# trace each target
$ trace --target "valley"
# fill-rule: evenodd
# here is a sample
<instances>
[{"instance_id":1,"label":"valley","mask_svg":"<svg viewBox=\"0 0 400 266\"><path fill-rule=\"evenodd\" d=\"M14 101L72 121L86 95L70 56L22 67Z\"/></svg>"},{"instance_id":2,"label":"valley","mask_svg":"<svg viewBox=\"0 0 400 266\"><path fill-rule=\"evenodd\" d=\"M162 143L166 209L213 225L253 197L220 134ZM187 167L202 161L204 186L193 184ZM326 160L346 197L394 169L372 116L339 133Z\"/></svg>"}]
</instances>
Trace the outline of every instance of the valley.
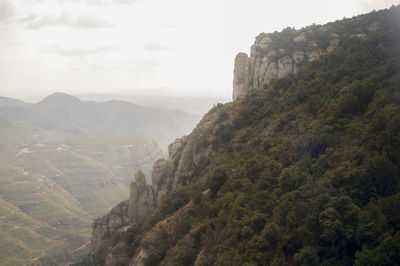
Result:
<instances>
[{"instance_id":1,"label":"valley","mask_svg":"<svg viewBox=\"0 0 400 266\"><path fill-rule=\"evenodd\" d=\"M63 264L78 260L88 253L93 219L103 215L124 198L128 191L135 172L140 169L149 174L153 162L164 155L163 146L147 135L155 137L162 143L173 137L176 131L182 133L192 125L195 116L178 111L166 111L159 109L148 109L126 102L115 101L107 103L82 102L77 98L64 94L56 93L35 104L28 104L12 99L2 98L0 104L0 245L6 247L0 251L0 261L5 265L19 265L30 263L46 265L51 264ZM166 124L170 120L171 125Z\"/></svg>"}]
</instances>

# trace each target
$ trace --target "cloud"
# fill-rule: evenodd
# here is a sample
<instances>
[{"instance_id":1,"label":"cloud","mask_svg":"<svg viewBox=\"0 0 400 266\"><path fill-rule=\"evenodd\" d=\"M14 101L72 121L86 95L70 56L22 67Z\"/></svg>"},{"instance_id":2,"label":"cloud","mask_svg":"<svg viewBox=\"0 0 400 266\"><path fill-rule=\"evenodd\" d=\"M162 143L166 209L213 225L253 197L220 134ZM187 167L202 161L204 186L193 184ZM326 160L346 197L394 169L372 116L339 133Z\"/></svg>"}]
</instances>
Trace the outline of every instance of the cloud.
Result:
<instances>
[{"instance_id":1,"label":"cloud","mask_svg":"<svg viewBox=\"0 0 400 266\"><path fill-rule=\"evenodd\" d=\"M93 28L103 28L112 27L113 25L109 22L105 20L99 19L95 17L91 16L79 16L81 17L77 17L70 25L73 27L78 28L84 28L88 29Z\"/></svg>"},{"instance_id":2,"label":"cloud","mask_svg":"<svg viewBox=\"0 0 400 266\"><path fill-rule=\"evenodd\" d=\"M157 28L164 29L168 29L173 28L173 26L167 23L161 23L157 25L159 27Z\"/></svg>"},{"instance_id":3,"label":"cloud","mask_svg":"<svg viewBox=\"0 0 400 266\"><path fill-rule=\"evenodd\" d=\"M87 4L94 5L119 5L124 4L122 5L132 4L135 2L139 1L137 0L83 0L80 2L83 2Z\"/></svg>"},{"instance_id":4,"label":"cloud","mask_svg":"<svg viewBox=\"0 0 400 266\"><path fill-rule=\"evenodd\" d=\"M378 9L389 8L391 5L398 4L397 1L391 0L357 0L356 2L361 9L367 11L369 11L373 9Z\"/></svg>"},{"instance_id":5,"label":"cloud","mask_svg":"<svg viewBox=\"0 0 400 266\"><path fill-rule=\"evenodd\" d=\"M45 48L41 48L40 51L46 53L55 54L61 56L66 56L70 57L79 56L83 56L97 54L98 54L117 51L119 50L115 47L111 46L102 46L90 49L80 48L65 48L59 45L52 45L50 46Z\"/></svg>"},{"instance_id":6,"label":"cloud","mask_svg":"<svg viewBox=\"0 0 400 266\"><path fill-rule=\"evenodd\" d=\"M23 19L22 22L26 22L29 28L34 29L40 29L46 27L64 26L68 27L84 29L91 29L112 27L113 26L110 22L91 16L85 15L87 16L81 16L74 18L68 12L64 12L57 16L47 15L39 16L35 15L31 15Z\"/></svg>"},{"instance_id":7,"label":"cloud","mask_svg":"<svg viewBox=\"0 0 400 266\"><path fill-rule=\"evenodd\" d=\"M12 18L15 12L15 8L13 4L6 0L0 0L0 22L5 22Z\"/></svg>"},{"instance_id":8,"label":"cloud","mask_svg":"<svg viewBox=\"0 0 400 266\"><path fill-rule=\"evenodd\" d=\"M142 47L146 50L150 51L154 51L171 50L172 48L173 47L166 46L161 44L157 42L151 42L147 43Z\"/></svg>"},{"instance_id":9,"label":"cloud","mask_svg":"<svg viewBox=\"0 0 400 266\"><path fill-rule=\"evenodd\" d=\"M85 4L88 5L97 6L116 5L127 5L132 4L140 0L26 0L27 2L29 1L29 4L39 4L53 2L57 1L57 3L63 4L68 2L71 3Z\"/></svg>"}]
</instances>

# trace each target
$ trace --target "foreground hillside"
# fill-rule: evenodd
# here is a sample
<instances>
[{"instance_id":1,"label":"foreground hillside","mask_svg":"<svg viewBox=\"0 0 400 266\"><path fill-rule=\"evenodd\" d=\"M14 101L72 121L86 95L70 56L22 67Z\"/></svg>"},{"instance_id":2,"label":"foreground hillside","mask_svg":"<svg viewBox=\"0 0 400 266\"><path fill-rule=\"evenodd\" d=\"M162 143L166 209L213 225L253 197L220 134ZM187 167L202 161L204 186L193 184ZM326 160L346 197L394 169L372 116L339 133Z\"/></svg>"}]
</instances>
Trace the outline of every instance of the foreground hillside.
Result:
<instances>
[{"instance_id":1,"label":"foreground hillside","mask_svg":"<svg viewBox=\"0 0 400 266\"><path fill-rule=\"evenodd\" d=\"M169 147L169 158L154 164L152 178L156 183L146 187L141 173L132 185L129 201L122 203L95 224L94 233L98 232L98 225L120 220L112 230L101 236L101 242L81 265L298 265L397 265L400 259L400 108L400 6L376 12L348 20L336 22L330 26L345 32L336 48L314 60L306 62L294 73L279 79L273 79L261 88L248 89L241 99L225 105L218 105L207 114L189 136L176 141ZM148 201L140 201L138 192L149 191L155 195L164 189L168 189L168 195L161 200L156 210L148 215L149 205ZM352 34L355 29L366 27L377 22L380 27L362 35ZM141 220L131 219L141 214Z\"/></svg>"}]
</instances>

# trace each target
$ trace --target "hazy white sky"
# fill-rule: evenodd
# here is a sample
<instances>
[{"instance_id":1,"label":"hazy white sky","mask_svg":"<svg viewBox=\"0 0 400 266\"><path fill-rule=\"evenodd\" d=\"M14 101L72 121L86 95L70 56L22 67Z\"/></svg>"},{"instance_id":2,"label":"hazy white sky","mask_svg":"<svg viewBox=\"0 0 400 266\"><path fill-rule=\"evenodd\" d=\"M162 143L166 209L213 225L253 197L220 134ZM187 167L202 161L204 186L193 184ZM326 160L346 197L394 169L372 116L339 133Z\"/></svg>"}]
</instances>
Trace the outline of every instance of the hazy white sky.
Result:
<instances>
[{"instance_id":1,"label":"hazy white sky","mask_svg":"<svg viewBox=\"0 0 400 266\"><path fill-rule=\"evenodd\" d=\"M320 24L388 7L394 4L399 4L399 0L273 0L79 0L0 0L0 96L23 97L46 94L59 91L75 94L92 92L161 94L172 95L231 96L234 57L239 52L248 52L256 36L261 32L279 31L288 26L299 28L315 23Z\"/></svg>"}]
</instances>

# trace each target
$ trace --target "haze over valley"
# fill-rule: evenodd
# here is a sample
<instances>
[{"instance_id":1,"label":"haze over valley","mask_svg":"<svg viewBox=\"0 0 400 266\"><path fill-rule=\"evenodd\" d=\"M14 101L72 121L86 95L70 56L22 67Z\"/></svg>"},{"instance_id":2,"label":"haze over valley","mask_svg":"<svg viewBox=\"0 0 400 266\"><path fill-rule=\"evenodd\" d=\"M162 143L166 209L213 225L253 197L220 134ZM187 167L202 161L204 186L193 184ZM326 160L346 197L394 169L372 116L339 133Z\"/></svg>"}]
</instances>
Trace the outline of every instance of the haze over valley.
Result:
<instances>
[{"instance_id":1,"label":"haze over valley","mask_svg":"<svg viewBox=\"0 0 400 266\"><path fill-rule=\"evenodd\" d=\"M126 265L312 265L398 265L400 258L400 8L398 0L276 1L250 0L203 0L0 0L0 265L74 265L78 266L97 265L117 266Z\"/></svg>"},{"instance_id":2,"label":"haze over valley","mask_svg":"<svg viewBox=\"0 0 400 266\"><path fill-rule=\"evenodd\" d=\"M149 174L153 161L164 156L165 146L179 136L189 133L199 119L199 115L192 114L181 111L142 107L125 101L115 100L104 102L83 101L73 96L62 93L54 93L35 103L26 103L18 100L0 97L0 154L2 159L0 163L0 206L1 210L0 229L0 243L7 247L0 252L0 259L5 264L18 265L34 261L44 264L74 260L87 253L92 221L95 217L101 216L113 206L123 200L129 191L129 186L136 171L141 169Z\"/></svg>"}]
</instances>

